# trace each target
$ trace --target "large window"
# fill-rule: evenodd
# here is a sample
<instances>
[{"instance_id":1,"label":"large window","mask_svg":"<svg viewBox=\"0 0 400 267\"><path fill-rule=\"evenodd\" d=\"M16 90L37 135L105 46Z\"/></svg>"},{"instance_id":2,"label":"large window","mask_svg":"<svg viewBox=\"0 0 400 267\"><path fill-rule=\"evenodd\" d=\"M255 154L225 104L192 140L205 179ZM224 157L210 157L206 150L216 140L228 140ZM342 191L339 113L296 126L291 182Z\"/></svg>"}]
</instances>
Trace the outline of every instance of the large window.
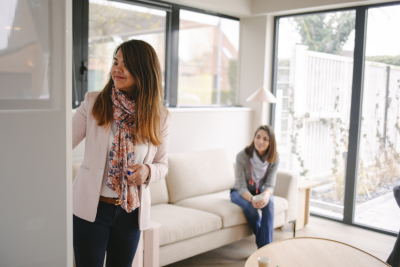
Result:
<instances>
[{"instance_id":1,"label":"large window","mask_svg":"<svg viewBox=\"0 0 400 267\"><path fill-rule=\"evenodd\" d=\"M320 186L314 187L311 192L310 209L312 213L362 227L369 228L373 227L379 231L389 233L397 232L400 224L400 212L393 197L392 188L400 183L400 130L399 126L400 108L400 39L396 33L400 25L400 4L387 6L367 6L281 17L275 19L276 37L273 83L273 88L278 100L271 113L275 122L275 128L281 167L298 173L301 179L320 181Z\"/></svg>"},{"instance_id":2,"label":"large window","mask_svg":"<svg viewBox=\"0 0 400 267\"><path fill-rule=\"evenodd\" d=\"M231 105L236 103L237 69L238 50L239 40L239 22L234 20L203 14L185 10L180 10L179 41L179 65L178 88L178 105L205 105L216 104Z\"/></svg>"},{"instance_id":3,"label":"large window","mask_svg":"<svg viewBox=\"0 0 400 267\"><path fill-rule=\"evenodd\" d=\"M113 53L116 47L123 42L133 39L137 39L145 41L152 45L158 55L162 70L163 78L165 73L165 43L166 21L166 11L127 4L102 0L89 0L89 30L88 45L89 49L88 54L89 59L88 66L88 91L98 91L102 90L108 80L110 67L112 66Z\"/></svg>"},{"instance_id":4,"label":"large window","mask_svg":"<svg viewBox=\"0 0 400 267\"><path fill-rule=\"evenodd\" d=\"M165 95L164 104L169 107L184 106L230 106L236 104L236 99L239 33L239 19L216 13L211 15L197 9L158 1L139 1L131 0L122 2L102 0L74 0L74 35L73 108L78 107L87 91L99 91L103 89L109 76L113 53L116 47L122 42L133 39L144 40L153 46L159 58L162 70L164 91Z\"/></svg>"}]
</instances>

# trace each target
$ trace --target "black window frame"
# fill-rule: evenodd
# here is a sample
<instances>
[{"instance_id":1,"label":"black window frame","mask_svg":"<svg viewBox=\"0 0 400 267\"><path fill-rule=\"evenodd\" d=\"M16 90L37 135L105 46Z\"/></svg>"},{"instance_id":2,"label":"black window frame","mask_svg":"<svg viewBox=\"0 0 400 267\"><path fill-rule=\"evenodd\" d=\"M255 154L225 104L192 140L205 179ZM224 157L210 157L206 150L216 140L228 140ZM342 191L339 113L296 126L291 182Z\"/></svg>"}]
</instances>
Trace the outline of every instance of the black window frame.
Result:
<instances>
[{"instance_id":1,"label":"black window frame","mask_svg":"<svg viewBox=\"0 0 400 267\"><path fill-rule=\"evenodd\" d=\"M345 178L344 207L343 218L342 220L332 217L315 213L311 213L312 216L323 218L368 230L397 237L398 233L355 222L354 218L356 206L356 197L358 166L362 115L364 70L366 42L366 38L368 11L371 8L400 5L400 1L356 6L334 9L321 10L310 12L288 14L274 17L274 31L271 88L274 95L276 95L278 60L277 54L278 50L279 19L289 17L315 14L342 11L354 10L356 14L355 33L355 39L353 73L350 116L349 141ZM275 120L275 114L276 104L270 105L270 125L274 128Z\"/></svg>"},{"instance_id":2,"label":"black window frame","mask_svg":"<svg viewBox=\"0 0 400 267\"><path fill-rule=\"evenodd\" d=\"M186 10L199 13L216 16L223 18L240 21L239 18L219 13L163 1L153 0L110 0L112 1L142 6L166 11L166 20L165 69L164 106L171 108L178 107L178 83L179 57L179 34L180 10ZM88 42L89 0L73 0L73 86L72 105L73 109L77 108L84 99L84 96L88 90L87 76L88 74ZM236 105L201 105L199 106L179 105L181 107L230 107Z\"/></svg>"}]
</instances>

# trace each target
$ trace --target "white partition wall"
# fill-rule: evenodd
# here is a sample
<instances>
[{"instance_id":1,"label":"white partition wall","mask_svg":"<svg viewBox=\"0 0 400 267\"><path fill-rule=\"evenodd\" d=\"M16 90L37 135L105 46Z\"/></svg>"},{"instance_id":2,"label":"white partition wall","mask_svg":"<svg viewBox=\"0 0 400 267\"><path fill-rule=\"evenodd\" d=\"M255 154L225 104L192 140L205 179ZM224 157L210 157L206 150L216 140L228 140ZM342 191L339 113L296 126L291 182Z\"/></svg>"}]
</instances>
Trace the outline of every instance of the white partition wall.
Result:
<instances>
[{"instance_id":1,"label":"white partition wall","mask_svg":"<svg viewBox=\"0 0 400 267\"><path fill-rule=\"evenodd\" d=\"M231 157L231 161L235 161L237 153L242 150L251 143L254 133L252 127L252 123L255 111L249 108L170 108L171 117L169 147L169 153L194 152L194 151L218 149L222 148L227 150ZM84 139L73 151L72 158L73 162L81 162L83 159L85 146Z\"/></svg>"},{"instance_id":2,"label":"white partition wall","mask_svg":"<svg viewBox=\"0 0 400 267\"><path fill-rule=\"evenodd\" d=\"M195 151L217 149L221 148L226 149L231 157L233 163L236 159L236 155L247 146L251 143L253 136L252 125L251 123L254 116L253 110L249 108L216 108L212 109L190 108L184 108L180 109L169 109L171 116L170 130L169 149L169 153L191 152Z\"/></svg>"},{"instance_id":3,"label":"white partition wall","mask_svg":"<svg viewBox=\"0 0 400 267\"><path fill-rule=\"evenodd\" d=\"M9 0L1 1L0 18L0 179L0 267L43 267L72 266L72 242L71 145L71 90L72 0Z\"/></svg>"}]
</instances>

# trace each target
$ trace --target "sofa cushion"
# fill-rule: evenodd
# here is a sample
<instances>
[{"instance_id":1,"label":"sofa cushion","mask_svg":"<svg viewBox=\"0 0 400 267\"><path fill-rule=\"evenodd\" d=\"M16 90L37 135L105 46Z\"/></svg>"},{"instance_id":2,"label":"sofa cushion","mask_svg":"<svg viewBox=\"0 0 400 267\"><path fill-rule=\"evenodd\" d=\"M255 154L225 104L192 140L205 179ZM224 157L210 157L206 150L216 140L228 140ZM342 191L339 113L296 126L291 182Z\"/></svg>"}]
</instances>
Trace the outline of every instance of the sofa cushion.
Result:
<instances>
[{"instance_id":1,"label":"sofa cushion","mask_svg":"<svg viewBox=\"0 0 400 267\"><path fill-rule=\"evenodd\" d=\"M160 231L160 246L165 245L184 240L218 230L222 228L222 221L220 217L213 214L202 211L169 204L159 204L151 206L150 219L155 222L161 224Z\"/></svg>"},{"instance_id":2,"label":"sofa cushion","mask_svg":"<svg viewBox=\"0 0 400 267\"><path fill-rule=\"evenodd\" d=\"M170 203L175 203L183 199L218 192L229 189L234 186L235 178L234 169L229 155L226 150L209 150L187 153L182 153L170 154L168 159L169 165L169 172L166 179L169 195L169 199Z\"/></svg>"},{"instance_id":3,"label":"sofa cushion","mask_svg":"<svg viewBox=\"0 0 400 267\"><path fill-rule=\"evenodd\" d=\"M222 222L223 228L227 228L233 226L247 223L247 221L241 208L241 207L231 202L230 197L230 193L229 189L224 191L207 195L199 196L186 199L177 202L174 204L183 207L190 208L203 211L217 215L222 218ZM280 197L274 196L274 214L276 215L285 212L288 208L288 203L286 199Z\"/></svg>"},{"instance_id":4,"label":"sofa cushion","mask_svg":"<svg viewBox=\"0 0 400 267\"><path fill-rule=\"evenodd\" d=\"M222 218L222 222L223 228L227 228L233 226L247 223L247 221L241 208L241 207L231 202L230 197L230 190L226 190L221 192L200 196L189 198L177 202L174 204L183 207L190 208L207 212L217 215Z\"/></svg>"},{"instance_id":5,"label":"sofa cushion","mask_svg":"<svg viewBox=\"0 0 400 267\"><path fill-rule=\"evenodd\" d=\"M163 203L167 204L169 200L168 196L168 192L166 183L165 178L164 178L159 181L155 183L151 183L150 185L151 205L163 204Z\"/></svg>"}]
</instances>

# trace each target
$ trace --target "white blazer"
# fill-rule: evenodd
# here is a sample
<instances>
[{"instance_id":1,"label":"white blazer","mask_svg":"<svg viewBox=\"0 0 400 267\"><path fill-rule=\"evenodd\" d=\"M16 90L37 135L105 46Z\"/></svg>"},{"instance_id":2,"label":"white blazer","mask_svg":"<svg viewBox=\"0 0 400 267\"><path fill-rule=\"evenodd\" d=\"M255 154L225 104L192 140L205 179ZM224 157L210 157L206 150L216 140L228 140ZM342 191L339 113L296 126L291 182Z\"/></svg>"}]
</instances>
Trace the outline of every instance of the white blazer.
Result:
<instances>
[{"instance_id":1,"label":"white blazer","mask_svg":"<svg viewBox=\"0 0 400 267\"><path fill-rule=\"evenodd\" d=\"M102 184L107 155L107 147L109 144L109 139L111 127L106 130L103 126L99 127L97 122L92 115L92 108L99 92L89 92L85 94L85 99L81 104L72 119L73 125L72 129L73 133L73 149L86 137L84 158L73 185L73 212L75 216L91 222L95 221ZM148 152L143 163L150 167L150 183L157 182L166 176L168 172L168 160L167 153L168 149L170 117L167 110L163 109L161 116L161 132L162 144L157 147L148 141ZM142 231L149 224L151 200L149 187L142 184L139 188L140 205L139 210L139 226Z\"/></svg>"}]
</instances>

